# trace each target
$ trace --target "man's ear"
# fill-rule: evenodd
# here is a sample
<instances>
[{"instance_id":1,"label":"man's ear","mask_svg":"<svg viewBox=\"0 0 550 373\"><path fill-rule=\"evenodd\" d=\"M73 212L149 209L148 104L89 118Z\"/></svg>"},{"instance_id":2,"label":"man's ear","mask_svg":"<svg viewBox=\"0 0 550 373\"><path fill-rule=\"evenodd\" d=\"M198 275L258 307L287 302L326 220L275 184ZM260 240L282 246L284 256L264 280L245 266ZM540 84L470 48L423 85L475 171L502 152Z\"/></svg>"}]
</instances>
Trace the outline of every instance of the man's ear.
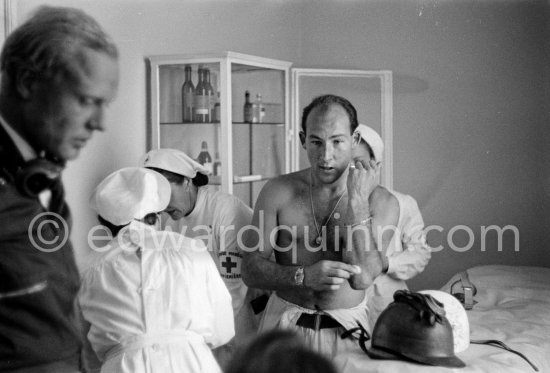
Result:
<instances>
[{"instance_id":1,"label":"man's ear","mask_svg":"<svg viewBox=\"0 0 550 373\"><path fill-rule=\"evenodd\" d=\"M15 88L17 93L22 99L26 100L30 98L32 94L33 88L36 81L36 74L32 72L27 69L21 69L16 73L15 82Z\"/></svg>"},{"instance_id":2,"label":"man's ear","mask_svg":"<svg viewBox=\"0 0 550 373\"><path fill-rule=\"evenodd\" d=\"M300 131L299 134L300 141L303 148L305 149L306 134L302 131Z\"/></svg>"},{"instance_id":3,"label":"man's ear","mask_svg":"<svg viewBox=\"0 0 550 373\"><path fill-rule=\"evenodd\" d=\"M378 177L380 174L382 165L382 161L379 161L377 162L376 163L375 169L375 173Z\"/></svg>"},{"instance_id":4,"label":"man's ear","mask_svg":"<svg viewBox=\"0 0 550 373\"><path fill-rule=\"evenodd\" d=\"M189 189L192 182L191 178L185 177L183 183L186 187L186 189Z\"/></svg>"},{"instance_id":5,"label":"man's ear","mask_svg":"<svg viewBox=\"0 0 550 373\"><path fill-rule=\"evenodd\" d=\"M354 131L352 135L352 149L356 147L360 142L361 140L361 136L359 132L358 131Z\"/></svg>"}]
</instances>

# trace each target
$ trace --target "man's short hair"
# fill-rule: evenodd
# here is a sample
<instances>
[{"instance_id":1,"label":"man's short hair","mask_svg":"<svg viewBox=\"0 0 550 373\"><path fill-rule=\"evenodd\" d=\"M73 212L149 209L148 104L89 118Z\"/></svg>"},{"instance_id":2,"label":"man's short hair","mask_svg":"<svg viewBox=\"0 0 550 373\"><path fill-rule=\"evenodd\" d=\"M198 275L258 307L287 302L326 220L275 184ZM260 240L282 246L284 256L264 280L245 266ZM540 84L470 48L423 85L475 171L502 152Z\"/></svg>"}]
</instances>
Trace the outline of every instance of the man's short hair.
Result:
<instances>
[{"instance_id":1,"label":"man's short hair","mask_svg":"<svg viewBox=\"0 0 550 373\"><path fill-rule=\"evenodd\" d=\"M340 105L346 112L348 116L350 124L350 129L352 134L354 132L358 125L357 113L355 107L346 99L340 96L328 94L326 95L318 96L308 105L303 109L302 119L301 123L302 131L306 134L306 124L307 118L311 111L315 108L319 107L323 107L327 108L331 105Z\"/></svg>"},{"instance_id":2,"label":"man's short hair","mask_svg":"<svg viewBox=\"0 0 550 373\"><path fill-rule=\"evenodd\" d=\"M63 7L40 6L30 18L12 32L5 41L0 58L0 68L4 75L13 80L21 70L28 70L39 78L50 79L63 73L66 78L75 77L75 71L80 60L82 50L87 48L104 53L116 59L118 58L118 51L113 41L94 19L79 9Z\"/></svg>"}]
</instances>

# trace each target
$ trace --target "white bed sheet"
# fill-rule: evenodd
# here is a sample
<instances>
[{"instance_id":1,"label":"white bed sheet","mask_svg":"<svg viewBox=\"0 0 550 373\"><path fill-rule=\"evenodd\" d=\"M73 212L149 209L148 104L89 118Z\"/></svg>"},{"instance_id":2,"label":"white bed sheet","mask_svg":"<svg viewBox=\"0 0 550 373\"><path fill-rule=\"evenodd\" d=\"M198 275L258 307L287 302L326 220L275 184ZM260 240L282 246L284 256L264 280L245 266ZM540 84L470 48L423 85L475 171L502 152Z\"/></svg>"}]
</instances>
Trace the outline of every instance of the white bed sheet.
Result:
<instances>
[{"instance_id":1,"label":"white bed sheet","mask_svg":"<svg viewBox=\"0 0 550 373\"><path fill-rule=\"evenodd\" d=\"M550 373L550 268L518 266L489 265L470 268L468 272L471 281L477 288L477 293L474 298L478 303L467 313L470 325L471 340L498 339L513 349L522 353L544 373ZM466 363L465 368L454 368L434 367L395 360L379 360L371 359L365 354L345 354L336 357L334 361L340 372L347 373L397 373L437 372L446 373L450 372L465 373L515 373L534 372L533 368L524 360L517 355L496 347L485 345L470 344L469 349L456 355ZM451 284L459 278L456 274L441 290L449 292Z\"/></svg>"}]
</instances>

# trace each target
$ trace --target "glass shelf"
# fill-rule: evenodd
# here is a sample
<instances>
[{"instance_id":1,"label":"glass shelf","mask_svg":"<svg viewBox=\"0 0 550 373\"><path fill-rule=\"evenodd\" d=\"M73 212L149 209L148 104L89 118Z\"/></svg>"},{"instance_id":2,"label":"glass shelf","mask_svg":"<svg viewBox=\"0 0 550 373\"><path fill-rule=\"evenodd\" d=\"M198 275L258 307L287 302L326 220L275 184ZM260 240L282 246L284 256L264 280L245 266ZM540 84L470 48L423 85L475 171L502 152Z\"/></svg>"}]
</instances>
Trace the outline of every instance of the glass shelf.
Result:
<instances>
[{"instance_id":1,"label":"glass shelf","mask_svg":"<svg viewBox=\"0 0 550 373\"><path fill-rule=\"evenodd\" d=\"M233 178L233 184L238 184L251 183L265 181L272 179L273 177L269 176L259 175L235 175ZM222 185L221 179L221 175L208 175L209 179L209 185Z\"/></svg>"},{"instance_id":2,"label":"glass shelf","mask_svg":"<svg viewBox=\"0 0 550 373\"><path fill-rule=\"evenodd\" d=\"M273 126L282 126L286 125L284 123L276 122L265 122L257 123L239 122L232 122L233 124L238 125L243 125L260 126L264 125Z\"/></svg>"},{"instance_id":3,"label":"glass shelf","mask_svg":"<svg viewBox=\"0 0 550 373\"><path fill-rule=\"evenodd\" d=\"M218 125L221 123L219 122L197 123L193 122L188 123L176 122L161 122L160 125L189 125L193 126L200 125ZM276 122L263 122L259 123L239 122L235 121L231 123L237 125L255 125L253 126L259 125L280 126L284 126L285 124L286 123Z\"/></svg>"},{"instance_id":4,"label":"glass shelf","mask_svg":"<svg viewBox=\"0 0 550 373\"><path fill-rule=\"evenodd\" d=\"M201 122L161 122L160 125L179 125L177 126L186 125L196 126L199 125L218 125L221 123L219 122L205 122L207 123Z\"/></svg>"}]
</instances>

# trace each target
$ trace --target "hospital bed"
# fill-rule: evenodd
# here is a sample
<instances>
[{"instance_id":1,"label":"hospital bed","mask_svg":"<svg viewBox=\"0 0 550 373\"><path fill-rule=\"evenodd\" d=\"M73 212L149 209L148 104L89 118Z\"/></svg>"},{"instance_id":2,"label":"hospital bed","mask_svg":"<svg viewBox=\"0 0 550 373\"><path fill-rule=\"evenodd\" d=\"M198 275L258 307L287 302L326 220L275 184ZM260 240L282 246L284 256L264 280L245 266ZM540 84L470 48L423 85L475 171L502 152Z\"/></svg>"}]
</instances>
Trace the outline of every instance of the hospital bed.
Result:
<instances>
[{"instance_id":1,"label":"hospital bed","mask_svg":"<svg viewBox=\"0 0 550 373\"><path fill-rule=\"evenodd\" d=\"M550 373L550 268L519 266L490 265L470 268L467 272L470 280L477 290L474 299L475 303L471 310L466 311L469 320L471 340L497 340L503 342L506 346L523 354L540 372ZM334 361L340 372L347 373L427 373L436 372L447 373L451 372L464 373L518 373L535 372L535 368L518 355L494 346L482 344L470 344L468 348L457 355L467 366L463 368L452 368L436 367L395 360L372 360L365 354L353 353L337 356ZM461 277L457 273L440 290L451 292L451 285L454 291Z\"/></svg>"}]
</instances>

